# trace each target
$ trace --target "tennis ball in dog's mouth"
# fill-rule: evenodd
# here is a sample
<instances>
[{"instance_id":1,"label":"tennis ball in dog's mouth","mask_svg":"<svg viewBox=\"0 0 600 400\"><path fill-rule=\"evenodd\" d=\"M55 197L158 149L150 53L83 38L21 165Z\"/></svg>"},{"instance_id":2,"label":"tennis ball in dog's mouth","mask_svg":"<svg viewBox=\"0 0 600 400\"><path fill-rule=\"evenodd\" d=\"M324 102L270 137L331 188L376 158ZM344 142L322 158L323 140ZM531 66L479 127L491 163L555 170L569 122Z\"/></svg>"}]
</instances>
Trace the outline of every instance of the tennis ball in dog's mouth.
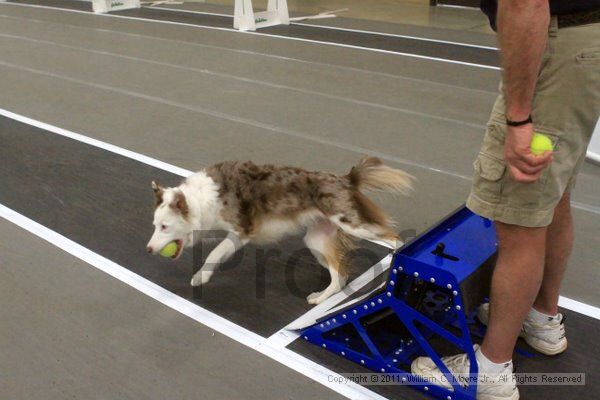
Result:
<instances>
[{"instance_id":1,"label":"tennis ball in dog's mouth","mask_svg":"<svg viewBox=\"0 0 600 400\"><path fill-rule=\"evenodd\" d=\"M166 257L173 257L176 253L178 249L178 245L174 240L163 247L159 253L161 256Z\"/></svg>"},{"instance_id":2,"label":"tennis ball in dog's mouth","mask_svg":"<svg viewBox=\"0 0 600 400\"><path fill-rule=\"evenodd\" d=\"M535 155L540 155L547 151L553 151L553 145L551 140L548 136L538 133L534 133L531 144L531 152Z\"/></svg>"}]
</instances>

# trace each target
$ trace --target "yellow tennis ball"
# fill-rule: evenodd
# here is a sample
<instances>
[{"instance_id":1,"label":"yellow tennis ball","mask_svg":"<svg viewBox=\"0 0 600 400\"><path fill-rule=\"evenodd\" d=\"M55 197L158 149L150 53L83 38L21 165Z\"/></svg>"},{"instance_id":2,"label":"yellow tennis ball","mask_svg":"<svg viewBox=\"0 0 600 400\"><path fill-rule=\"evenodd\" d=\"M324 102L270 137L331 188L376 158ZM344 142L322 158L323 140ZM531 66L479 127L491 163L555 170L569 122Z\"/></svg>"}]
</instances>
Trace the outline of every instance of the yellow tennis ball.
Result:
<instances>
[{"instance_id":1,"label":"yellow tennis ball","mask_svg":"<svg viewBox=\"0 0 600 400\"><path fill-rule=\"evenodd\" d=\"M534 133L531 143L531 152L535 155L540 155L547 151L553 151L553 145L551 140L548 136L538 133Z\"/></svg>"},{"instance_id":2,"label":"yellow tennis ball","mask_svg":"<svg viewBox=\"0 0 600 400\"><path fill-rule=\"evenodd\" d=\"M178 247L176 242L172 241L163 247L159 254L164 257L171 257L175 255L177 251Z\"/></svg>"}]
</instances>

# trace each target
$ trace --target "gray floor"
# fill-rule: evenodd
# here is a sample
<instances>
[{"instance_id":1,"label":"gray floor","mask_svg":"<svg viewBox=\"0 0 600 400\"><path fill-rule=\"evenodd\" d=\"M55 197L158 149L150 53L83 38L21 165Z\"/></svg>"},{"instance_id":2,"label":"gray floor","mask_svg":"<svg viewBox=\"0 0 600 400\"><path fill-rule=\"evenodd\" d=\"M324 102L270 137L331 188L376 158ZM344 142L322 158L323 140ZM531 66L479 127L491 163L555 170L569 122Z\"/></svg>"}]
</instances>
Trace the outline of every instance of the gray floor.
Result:
<instances>
[{"instance_id":1,"label":"gray floor","mask_svg":"<svg viewBox=\"0 0 600 400\"><path fill-rule=\"evenodd\" d=\"M3 305L0 311L0 351L2 357L0 397L4 399L196 399L249 399L254 398L333 399L341 397L323 386L274 362L270 359L180 314L6 221L0 218L0 301Z\"/></svg>"},{"instance_id":2,"label":"gray floor","mask_svg":"<svg viewBox=\"0 0 600 400\"><path fill-rule=\"evenodd\" d=\"M463 202L469 188L469 177L497 84L498 71L387 54L223 31L79 14L1 4L0 15L0 107L130 149L191 170L225 159L251 159L257 162L275 162L340 172L348 170L365 151L379 156L394 166L404 168L420 180L414 196L400 201L382 197L381 202L399 220L401 229L423 230ZM75 324L109 324L116 318L136 320L134 315L156 314L156 325L176 318L182 337L164 346L164 353L158 355L134 353L154 377L163 376L169 348L185 347L172 357L190 360L183 374L164 375L174 385L155 390L200 390L204 385L220 398L259 397L265 381L276 383L272 398L289 396L330 398L334 394L271 362L247 377L247 385L229 386L226 379L201 380L221 370L192 367L209 359L220 366L219 346L228 347L233 358L241 350L224 339L214 346L202 336L206 330L96 272L105 291L121 290L143 307L126 312L108 304L105 309L124 313L115 317L103 315L93 302L72 304L62 313L53 308L56 318ZM2 252L2 263L13 266L2 270L11 279L2 279L2 294L27 282L26 291L11 294L22 298L15 307L3 310L2 320L20 321L20 326L38 326L41 332L56 330L61 325L27 312L40 292L50 298L69 292L78 299L73 281L91 286L88 267L75 261L71 270L49 276L53 285L32 276L33 267L25 269L21 265L40 265L37 259L49 253L48 246L15 230L10 224L0 223L0 236L32 241L32 248L41 250L18 254ZM586 163L574 192L577 244L562 294L596 306L600 304L599 279L600 167ZM60 349L52 338L36 335L27 337L7 332L12 357L23 358L28 337L46 363L57 356L46 351ZM144 390L144 369L130 367L136 375L131 387L115 385L114 390ZM211 344L200 349L211 354L189 358L184 343L195 342ZM135 346L138 335L165 334L146 331L135 324L126 333ZM38 364L60 372L64 383L78 375L57 365ZM114 370L89 382L109 389ZM72 350L70 362L85 365L90 354ZM108 338L90 350L93 354L111 354L102 346L117 345ZM93 394L93 387L79 382L72 389L86 391ZM57 266L73 261L58 251ZM249 354L242 364L261 357ZM19 372L22 380L32 369ZM89 316L79 320L69 313ZM13 390L22 390L25 385L15 385Z\"/></svg>"}]
</instances>

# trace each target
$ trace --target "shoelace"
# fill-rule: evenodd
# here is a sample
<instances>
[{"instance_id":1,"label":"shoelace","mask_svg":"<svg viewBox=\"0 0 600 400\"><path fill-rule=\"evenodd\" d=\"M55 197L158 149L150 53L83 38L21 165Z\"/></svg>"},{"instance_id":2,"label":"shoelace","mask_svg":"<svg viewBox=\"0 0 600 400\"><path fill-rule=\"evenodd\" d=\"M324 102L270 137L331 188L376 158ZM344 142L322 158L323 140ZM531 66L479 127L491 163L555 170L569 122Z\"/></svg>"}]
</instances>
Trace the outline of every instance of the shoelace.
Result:
<instances>
[{"instance_id":1,"label":"shoelace","mask_svg":"<svg viewBox=\"0 0 600 400\"><path fill-rule=\"evenodd\" d=\"M464 353L444 358L442 360L448 369L452 374L459 385L465 388L468 384L468 380L462 375L468 374L470 365L468 358L468 354Z\"/></svg>"}]
</instances>

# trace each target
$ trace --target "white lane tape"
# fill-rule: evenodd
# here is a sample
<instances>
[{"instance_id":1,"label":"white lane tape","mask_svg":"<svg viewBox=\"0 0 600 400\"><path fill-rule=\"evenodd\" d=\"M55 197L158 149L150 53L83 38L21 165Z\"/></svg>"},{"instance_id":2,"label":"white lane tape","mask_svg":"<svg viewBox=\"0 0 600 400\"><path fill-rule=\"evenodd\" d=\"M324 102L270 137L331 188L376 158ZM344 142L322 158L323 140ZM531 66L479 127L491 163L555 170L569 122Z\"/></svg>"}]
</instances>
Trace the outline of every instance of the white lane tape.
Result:
<instances>
[{"instance_id":1,"label":"white lane tape","mask_svg":"<svg viewBox=\"0 0 600 400\"><path fill-rule=\"evenodd\" d=\"M205 309L167 290L73 241L5 206L0 203L0 216L92 266L104 272L150 297L180 313L244 345L253 349L350 399L373 399L384 400L385 398L361 386L347 380L331 378L342 378L338 374L288 349L272 345L268 340Z\"/></svg>"},{"instance_id":2,"label":"white lane tape","mask_svg":"<svg viewBox=\"0 0 600 400\"><path fill-rule=\"evenodd\" d=\"M386 32L381 32L336 26L331 26L303 23L298 21L332 18L338 16L335 14L346 12L350 9L343 8L330 11L327 11L314 15L289 18L293 25L312 27L316 28L342 31L360 33L379 36L383 36L407 39L427 42L431 42L459 46L498 51L498 47L487 46L470 43L452 41L421 37L409 35L397 34ZM150 8L165 11L214 16L230 18L233 18L233 15L229 14L191 10L174 7L158 7L154 5ZM142 4L147 3L142 1ZM180 3L172 3L175 4L182 4Z\"/></svg>"},{"instance_id":3,"label":"white lane tape","mask_svg":"<svg viewBox=\"0 0 600 400\"><path fill-rule=\"evenodd\" d=\"M380 36L385 36L401 38L419 41L430 42L459 46L479 49L486 50L498 51L499 49L495 47L474 44L461 42L457 42L437 39L429 38L425 38L416 36L406 35L387 33L382 33L373 31L356 29L338 27L336 26L329 26L312 24L304 23L297 23L297 25L319 28L352 32L368 34Z\"/></svg>"},{"instance_id":4,"label":"white lane tape","mask_svg":"<svg viewBox=\"0 0 600 400\"><path fill-rule=\"evenodd\" d=\"M290 21L294 21L293 25L312 27L322 29L336 30L348 32L360 33L379 36L383 36L429 42L476 48L480 49L498 51L499 49L495 47L474 44L470 43L458 42L429 38L384 32L380 32L342 27L338 26L331 26L302 23L296 22L308 19L317 19L335 17L335 14L348 11L348 8L344 8L335 10L323 12L315 15L294 18L290 18ZM233 18L233 15L229 14L215 13L182 9L180 8L158 7L152 7L153 9L166 10L164 11L179 12Z\"/></svg>"},{"instance_id":5,"label":"white lane tape","mask_svg":"<svg viewBox=\"0 0 600 400\"><path fill-rule=\"evenodd\" d=\"M564 308L590 317L595 319L600 320L600 308L581 302L563 296L559 296L559 300L558 305Z\"/></svg>"},{"instance_id":6,"label":"white lane tape","mask_svg":"<svg viewBox=\"0 0 600 400\"><path fill-rule=\"evenodd\" d=\"M0 5L10 5L14 6L56 10L64 12L92 15L105 18L116 18L181 26L203 29L231 32L288 40L352 49L400 56L425 60L459 65L492 70L501 70L500 67L474 63L415 54L381 49L364 47L353 45L323 41L286 36L250 31L238 31L237 29L198 25L193 24L169 21L120 15L108 13L102 14L93 14L89 12L78 10L73 10L47 6L16 3L0 3Z\"/></svg>"},{"instance_id":7,"label":"white lane tape","mask_svg":"<svg viewBox=\"0 0 600 400\"><path fill-rule=\"evenodd\" d=\"M139 153L135 152L101 141L39 121L2 109L0 109L0 115L59 135L70 138L83 143L138 161L144 164L149 165L180 176L187 177L194 172L161 161L157 159L149 157Z\"/></svg>"},{"instance_id":8,"label":"white lane tape","mask_svg":"<svg viewBox=\"0 0 600 400\"><path fill-rule=\"evenodd\" d=\"M124 156L155 167L184 177L189 175L193 172L144 155L139 153L124 149L120 147L73 132L30 118L0 108L0 115L21 122L38 127L44 130L79 141L110 152ZM600 319L600 308L581 302L565 297L561 296L559 300L559 305L565 308L596 319Z\"/></svg>"}]
</instances>

